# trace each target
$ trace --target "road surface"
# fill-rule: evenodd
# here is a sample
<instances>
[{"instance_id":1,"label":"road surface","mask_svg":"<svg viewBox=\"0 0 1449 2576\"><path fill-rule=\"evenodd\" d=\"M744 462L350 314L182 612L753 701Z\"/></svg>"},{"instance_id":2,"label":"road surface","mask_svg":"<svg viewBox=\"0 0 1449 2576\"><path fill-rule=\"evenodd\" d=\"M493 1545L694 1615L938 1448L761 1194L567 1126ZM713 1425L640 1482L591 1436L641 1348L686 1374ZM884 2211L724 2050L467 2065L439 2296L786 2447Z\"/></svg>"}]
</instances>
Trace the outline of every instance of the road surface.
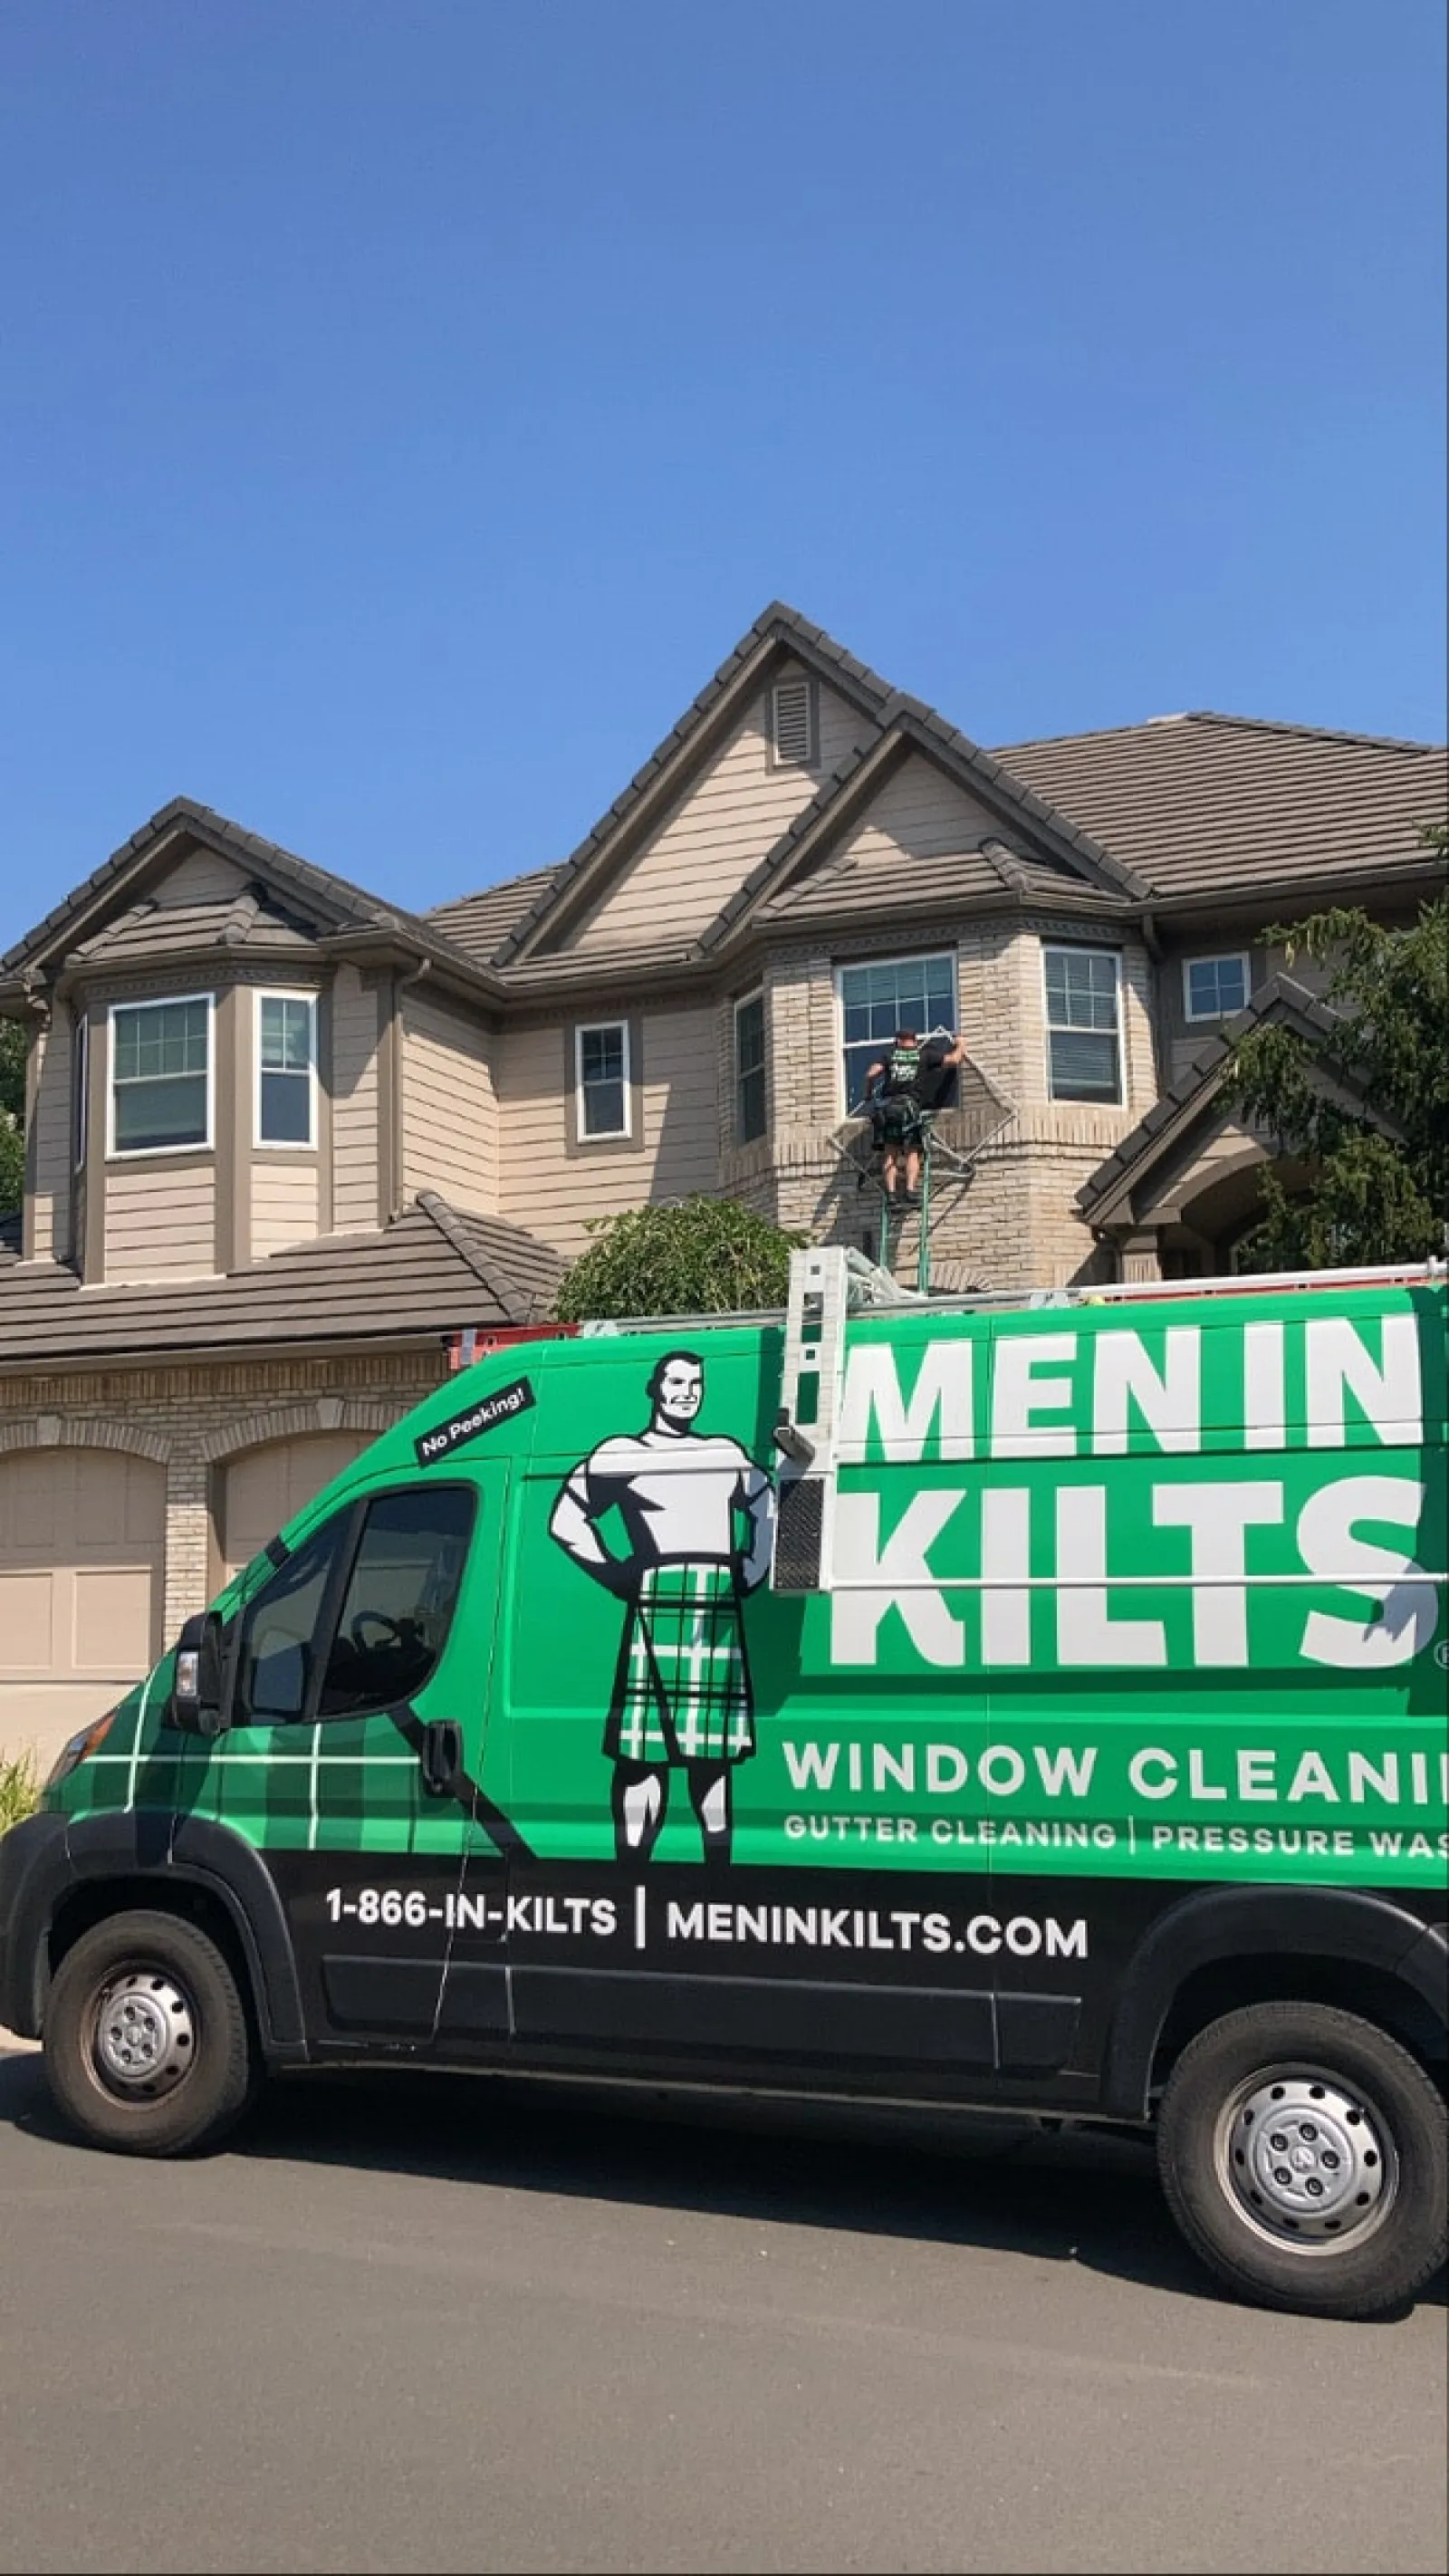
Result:
<instances>
[{"instance_id":1,"label":"road surface","mask_svg":"<svg viewBox=\"0 0 1449 2576\"><path fill-rule=\"evenodd\" d=\"M336 2076L277 2087L234 2152L178 2168L109 2158L69 2143L53 2118L37 2058L0 2057L0 2569L11 2570L1105 2570L1444 2569L1446 2316L1442 2283L1405 2319L1356 2328L1253 2313L1221 2299L1178 2245L1136 2144L1086 2138L1030 2142L1008 2128L886 2130L879 2122L677 2109L661 2121L623 2103L469 2078Z\"/></svg>"}]
</instances>

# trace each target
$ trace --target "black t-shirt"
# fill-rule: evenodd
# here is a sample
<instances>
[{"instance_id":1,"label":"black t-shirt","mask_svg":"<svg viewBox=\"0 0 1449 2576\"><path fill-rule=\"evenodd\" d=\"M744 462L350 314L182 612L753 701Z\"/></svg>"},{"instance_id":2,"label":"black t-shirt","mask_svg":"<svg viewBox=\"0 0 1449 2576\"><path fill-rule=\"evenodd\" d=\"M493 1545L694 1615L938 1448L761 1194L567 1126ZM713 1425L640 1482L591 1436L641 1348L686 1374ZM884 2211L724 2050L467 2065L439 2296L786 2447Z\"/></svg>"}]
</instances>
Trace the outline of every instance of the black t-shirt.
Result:
<instances>
[{"instance_id":1,"label":"black t-shirt","mask_svg":"<svg viewBox=\"0 0 1449 2576\"><path fill-rule=\"evenodd\" d=\"M926 1080L940 1072L947 1050L939 1040L928 1040L911 1046L898 1044L892 1047L884 1060L885 1070L880 1086L880 1096L885 1099L918 1098L923 1087L928 1091L934 1088L934 1082Z\"/></svg>"}]
</instances>

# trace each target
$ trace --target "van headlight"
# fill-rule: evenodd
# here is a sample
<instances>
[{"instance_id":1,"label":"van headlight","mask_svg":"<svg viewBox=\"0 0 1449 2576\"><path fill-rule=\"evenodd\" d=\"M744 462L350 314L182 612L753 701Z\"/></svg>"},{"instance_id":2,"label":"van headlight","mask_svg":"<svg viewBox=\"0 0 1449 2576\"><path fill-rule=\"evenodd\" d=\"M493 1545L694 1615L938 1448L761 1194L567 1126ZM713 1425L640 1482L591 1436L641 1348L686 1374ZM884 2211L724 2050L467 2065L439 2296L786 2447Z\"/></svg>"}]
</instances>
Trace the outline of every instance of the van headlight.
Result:
<instances>
[{"instance_id":1,"label":"van headlight","mask_svg":"<svg viewBox=\"0 0 1449 2576\"><path fill-rule=\"evenodd\" d=\"M81 1764L95 1753L110 1731L117 1713L113 1710L74 1735L61 1749L44 1784L43 1794L47 1794L63 1783Z\"/></svg>"}]
</instances>

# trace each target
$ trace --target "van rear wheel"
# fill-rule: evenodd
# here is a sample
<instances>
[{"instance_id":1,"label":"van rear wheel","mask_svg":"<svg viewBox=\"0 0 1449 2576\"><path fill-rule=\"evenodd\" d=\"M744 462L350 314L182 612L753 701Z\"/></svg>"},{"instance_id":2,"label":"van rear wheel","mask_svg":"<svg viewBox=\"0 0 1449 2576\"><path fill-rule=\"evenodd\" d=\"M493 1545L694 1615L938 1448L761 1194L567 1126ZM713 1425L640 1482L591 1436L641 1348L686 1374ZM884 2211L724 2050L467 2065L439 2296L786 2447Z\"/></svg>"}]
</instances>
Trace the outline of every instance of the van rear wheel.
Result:
<instances>
[{"instance_id":1,"label":"van rear wheel","mask_svg":"<svg viewBox=\"0 0 1449 2576\"><path fill-rule=\"evenodd\" d=\"M174 2156L213 2146L244 2112L253 2091L255 2064L251 2033L233 1972L217 1946L192 1924L162 1912L136 1911L111 1916L83 1935L65 1955L54 1978L43 2024L44 2063L55 2101L74 2126L95 2143L137 2155Z\"/></svg>"},{"instance_id":2,"label":"van rear wheel","mask_svg":"<svg viewBox=\"0 0 1449 2576\"><path fill-rule=\"evenodd\" d=\"M1162 2098L1157 2133L1159 2168L1169 2206L1193 2250L1235 2291L1261 2305L1362 2320L1400 2307L1424 2286L1445 2258L1449 2147L1444 2100L1424 2070L1396 2041L1365 2019L1330 2007L1285 2002L1248 2007L1213 2022L1184 2049Z\"/></svg>"}]
</instances>

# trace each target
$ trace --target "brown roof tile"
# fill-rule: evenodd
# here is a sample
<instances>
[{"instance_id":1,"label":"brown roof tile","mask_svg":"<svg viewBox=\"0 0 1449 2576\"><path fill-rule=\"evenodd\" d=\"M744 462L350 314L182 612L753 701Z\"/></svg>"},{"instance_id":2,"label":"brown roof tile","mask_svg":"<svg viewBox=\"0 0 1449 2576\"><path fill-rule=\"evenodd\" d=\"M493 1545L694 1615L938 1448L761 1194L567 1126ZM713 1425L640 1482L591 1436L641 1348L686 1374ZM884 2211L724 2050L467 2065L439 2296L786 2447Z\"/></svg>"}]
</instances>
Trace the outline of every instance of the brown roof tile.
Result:
<instances>
[{"instance_id":1,"label":"brown roof tile","mask_svg":"<svg viewBox=\"0 0 1449 2576\"><path fill-rule=\"evenodd\" d=\"M1306 899L1327 879L1398 859L1424 859L1418 828L1446 811L1446 755L1444 748L1200 712L1088 734L1006 746L995 755L1013 774L1062 809L1163 895L1212 894L1301 879Z\"/></svg>"},{"instance_id":2,"label":"brown roof tile","mask_svg":"<svg viewBox=\"0 0 1449 2576\"><path fill-rule=\"evenodd\" d=\"M193 904L163 905L150 900L136 904L73 951L73 962L129 964L212 948L228 950L305 952L316 945L316 933L269 902L260 886L249 886L235 897Z\"/></svg>"},{"instance_id":3,"label":"brown roof tile","mask_svg":"<svg viewBox=\"0 0 1449 2576\"><path fill-rule=\"evenodd\" d=\"M489 963L501 942L545 895L559 871L555 865L500 881L474 894L434 907L423 917L479 962Z\"/></svg>"},{"instance_id":4,"label":"brown roof tile","mask_svg":"<svg viewBox=\"0 0 1449 2576\"><path fill-rule=\"evenodd\" d=\"M256 1345L440 1334L471 1326L527 1322L546 1314L566 1265L552 1247L503 1221L456 1210L426 1192L382 1233L307 1243L225 1277L167 1281L163 1296L153 1282L82 1289L72 1271L53 1262L24 1263L0 1245L0 1364L48 1365L161 1357L165 1352L218 1353Z\"/></svg>"}]
</instances>

